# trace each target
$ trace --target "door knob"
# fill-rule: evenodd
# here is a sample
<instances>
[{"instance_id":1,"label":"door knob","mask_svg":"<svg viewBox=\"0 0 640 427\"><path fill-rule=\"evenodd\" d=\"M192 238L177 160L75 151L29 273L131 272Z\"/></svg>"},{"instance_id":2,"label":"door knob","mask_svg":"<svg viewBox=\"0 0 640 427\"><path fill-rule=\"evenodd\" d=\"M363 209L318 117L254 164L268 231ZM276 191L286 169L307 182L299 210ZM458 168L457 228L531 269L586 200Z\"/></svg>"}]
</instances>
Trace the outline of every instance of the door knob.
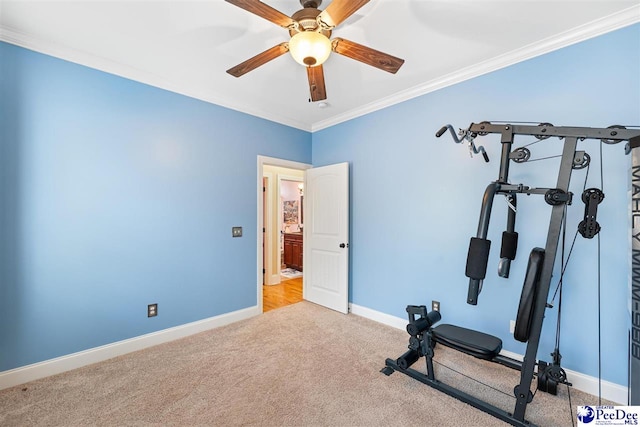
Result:
<instances>
[{"instance_id":1,"label":"door knob","mask_svg":"<svg viewBox=\"0 0 640 427\"><path fill-rule=\"evenodd\" d=\"M348 244L342 243L338 246L341 248L349 247L348 246Z\"/></svg>"}]
</instances>

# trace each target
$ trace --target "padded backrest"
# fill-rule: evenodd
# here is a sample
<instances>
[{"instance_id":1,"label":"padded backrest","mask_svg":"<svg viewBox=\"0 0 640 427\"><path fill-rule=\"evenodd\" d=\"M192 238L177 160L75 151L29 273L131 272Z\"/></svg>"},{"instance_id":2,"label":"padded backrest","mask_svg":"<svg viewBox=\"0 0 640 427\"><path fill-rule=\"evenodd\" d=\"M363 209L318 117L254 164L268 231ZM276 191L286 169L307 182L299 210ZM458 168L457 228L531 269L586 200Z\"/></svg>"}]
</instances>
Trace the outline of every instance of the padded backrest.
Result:
<instances>
[{"instance_id":1,"label":"padded backrest","mask_svg":"<svg viewBox=\"0 0 640 427\"><path fill-rule=\"evenodd\" d=\"M529 338L531 325L536 298L542 266L544 259L544 249L536 247L532 250L530 254L520 300L515 324L514 335L515 339L522 342L527 342Z\"/></svg>"}]
</instances>

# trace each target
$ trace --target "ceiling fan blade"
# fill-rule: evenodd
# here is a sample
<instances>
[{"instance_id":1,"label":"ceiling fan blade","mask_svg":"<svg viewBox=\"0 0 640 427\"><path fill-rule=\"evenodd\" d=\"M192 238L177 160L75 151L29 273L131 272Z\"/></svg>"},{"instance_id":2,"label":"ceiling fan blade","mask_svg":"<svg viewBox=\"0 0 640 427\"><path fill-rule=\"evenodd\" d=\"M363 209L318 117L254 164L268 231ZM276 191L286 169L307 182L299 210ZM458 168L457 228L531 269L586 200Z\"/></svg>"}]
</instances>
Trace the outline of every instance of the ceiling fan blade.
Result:
<instances>
[{"instance_id":1,"label":"ceiling fan blade","mask_svg":"<svg viewBox=\"0 0 640 427\"><path fill-rule=\"evenodd\" d=\"M395 74L403 64L404 60L348 40L340 38L336 38L332 40L332 50L337 53L391 73Z\"/></svg>"},{"instance_id":2,"label":"ceiling fan blade","mask_svg":"<svg viewBox=\"0 0 640 427\"><path fill-rule=\"evenodd\" d=\"M312 101L318 101L326 99L326 91L325 86L323 69L322 65L311 67L306 67L307 71L308 78L311 98Z\"/></svg>"},{"instance_id":3,"label":"ceiling fan blade","mask_svg":"<svg viewBox=\"0 0 640 427\"><path fill-rule=\"evenodd\" d=\"M345 20L363 6L371 0L333 0L318 17L318 19L326 24L331 28L335 27Z\"/></svg>"},{"instance_id":4,"label":"ceiling fan blade","mask_svg":"<svg viewBox=\"0 0 640 427\"><path fill-rule=\"evenodd\" d=\"M280 56L289 51L288 43L281 43L231 68L226 72L236 77L239 77Z\"/></svg>"},{"instance_id":5,"label":"ceiling fan blade","mask_svg":"<svg viewBox=\"0 0 640 427\"><path fill-rule=\"evenodd\" d=\"M259 16L282 27L286 28L296 23L288 16L266 4L258 0L225 0L228 2L247 11Z\"/></svg>"}]
</instances>

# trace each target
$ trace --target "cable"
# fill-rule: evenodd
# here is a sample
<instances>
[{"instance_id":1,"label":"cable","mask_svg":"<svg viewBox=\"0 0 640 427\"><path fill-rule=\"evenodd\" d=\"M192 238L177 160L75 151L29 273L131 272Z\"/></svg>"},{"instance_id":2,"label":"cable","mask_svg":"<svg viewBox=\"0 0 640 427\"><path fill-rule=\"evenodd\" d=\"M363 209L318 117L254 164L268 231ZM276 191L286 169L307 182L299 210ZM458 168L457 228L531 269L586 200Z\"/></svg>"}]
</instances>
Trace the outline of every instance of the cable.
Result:
<instances>
[{"instance_id":1,"label":"cable","mask_svg":"<svg viewBox=\"0 0 640 427\"><path fill-rule=\"evenodd\" d=\"M561 267L561 272L560 277L550 304L552 306L559 289L561 288L563 278L570 259L572 254L577 237L578 233L577 228L572 242L566 261L564 259L564 255L562 256L563 263ZM562 253L564 254L564 244L565 244L564 237L564 231L566 231L566 222L567 208L565 204L565 208L563 214L563 232ZM585 179L583 183L583 192L585 191L588 179L590 168L590 164L586 168ZM602 148L602 143L600 145Z\"/></svg>"},{"instance_id":2,"label":"cable","mask_svg":"<svg viewBox=\"0 0 640 427\"><path fill-rule=\"evenodd\" d=\"M632 380L631 371L632 373L631 367L632 363L631 356L631 329L629 329L628 336L627 360L628 378L628 385L630 385ZM631 404L631 386L627 387L627 405L630 406Z\"/></svg>"},{"instance_id":3,"label":"cable","mask_svg":"<svg viewBox=\"0 0 640 427\"><path fill-rule=\"evenodd\" d=\"M538 139L528 144L524 145L521 147L519 148L524 148L542 141L544 141L544 139Z\"/></svg>"},{"instance_id":4,"label":"cable","mask_svg":"<svg viewBox=\"0 0 640 427\"><path fill-rule=\"evenodd\" d=\"M494 124L533 124L540 125L541 122L519 121L489 121L489 123Z\"/></svg>"},{"instance_id":5,"label":"cable","mask_svg":"<svg viewBox=\"0 0 640 427\"><path fill-rule=\"evenodd\" d=\"M598 312L598 375L599 405L601 405L602 393L602 364L601 341L601 244L600 233L598 233L597 246L598 259L597 266L597 274L598 278L597 283L597 288L598 302L597 306ZM600 178L602 191L604 192L603 175L603 161L602 140L599 145L600 149Z\"/></svg>"},{"instance_id":6,"label":"cable","mask_svg":"<svg viewBox=\"0 0 640 427\"><path fill-rule=\"evenodd\" d=\"M603 152L602 148L603 144L601 140L599 147L600 149L600 179L601 183L600 187L604 192L603 173Z\"/></svg>"},{"instance_id":7,"label":"cable","mask_svg":"<svg viewBox=\"0 0 640 427\"><path fill-rule=\"evenodd\" d=\"M550 306L554 301L559 292L558 303L558 314L556 327L555 348L552 354L554 357L554 363L559 363L560 355L561 319L562 307L562 289L564 275L573 251L577 237L578 230L576 229L568 255L565 260L566 237L567 225L567 206L565 205L563 210L562 227L561 256L561 273ZM600 340L601 336L600 318L600 236L598 232L598 328L599 380L599 405L601 405L601 376L600 372L601 366L601 344ZM569 383L566 383L567 387L570 415L572 422L572 427L575 427L575 420L574 420ZM583 187L583 193L586 189L590 167L591 166L587 165ZM603 175L602 170L602 154L601 157L601 184ZM602 143L600 143L600 149L602 153Z\"/></svg>"},{"instance_id":8,"label":"cable","mask_svg":"<svg viewBox=\"0 0 640 427\"><path fill-rule=\"evenodd\" d=\"M551 302L549 305L553 305L553 301L554 301L559 289L561 288L562 282L563 277L567 267L568 267L569 260L572 254L576 240L577 240L578 230L576 230L576 231L573 238L572 245L571 245L567 259L564 262L564 266L561 270L561 272L559 280Z\"/></svg>"},{"instance_id":9,"label":"cable","mask_svg":"<svg viewBox=\"0 0 640 427\"><path fill-rule=\"evenodd\" d=\"M536 161L545 160L556 158L559 158L563 156L561 155L553 155L555 156L551 156L534 159L528 159L527 162L532 162Z\"/></svg>"},{"instance_id":10,"label":"cable","mask_svg":"<svg viewBox=\"0 0 640 427\"><path fill-rule=\"evenodd\" d=\"M586 189L586 187L588 179L590 168L590 164L589 164L586 171L585 178L583 186L583 193Z\"/></svg>"},{"instance_id":11,"label":"cable","mask_svg":"<svg viewBox=\"0 0 640 427\"><path fill-rule=\"evenodd\" d=\"M435 360L433 360L433 362L441 366L459 374L473 381L483 385L511 398L514 398L513 394L508 394L503 391L492 386L482 382L459 371L455 369L441 363Z\"/></svg>"},{"instance_id":12,"label":"cable","mask_svg":"<svg viewBox=\"0 0 640 427\"><path fill-rule=\"evenodd\" d=\"M600 233L598 233L597 246L598 244L598 261L597 265L598 273L598 284L597 288L598 300L597 308L598 312L598 391L599 405L602 405L601 401L602 395L602 381L601 344L601 291L600 268Z\"/></svg>"},{"instance_id":13,"label":"cable","mask_svg":"<svg viewBox=\"0 0 640 427\"><path fill-rule=\"evenodd\" d=\"M570 389L569 385L567 385L568 397L570 412L571 413L572 427L575 427L575 423L572 409L572 405L571 398Z\"/></svg>"},{"instance_id":14,"label":"cable","mask_svg":"<svg viewBox=\"0 0 640 427\"><path fill-rule=\"evenodd\" d=\"M559 354L560 336L561 317L562 303L562 291L563 275L562 273L558 283L559 293L558 312L557 319L556 332L554 354L554 363L556 358ZM566 243L566 236L567 206L565 203L564 207L562 225L562 242L561 249L562 271L563 273L566 267L564 263L564 255Z\"/></svg>"}]
</instances>

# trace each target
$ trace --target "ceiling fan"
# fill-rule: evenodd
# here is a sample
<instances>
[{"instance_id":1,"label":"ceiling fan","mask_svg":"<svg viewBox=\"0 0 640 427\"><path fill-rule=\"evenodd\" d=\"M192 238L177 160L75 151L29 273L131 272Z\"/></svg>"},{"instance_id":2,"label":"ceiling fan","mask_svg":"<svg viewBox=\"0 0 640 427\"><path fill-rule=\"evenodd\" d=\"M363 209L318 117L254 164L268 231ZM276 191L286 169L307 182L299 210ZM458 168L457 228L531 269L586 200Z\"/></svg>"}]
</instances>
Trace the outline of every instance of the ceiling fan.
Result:
<instances>
[{"instance_id":1,"label":"ceiling fan","mask_svg":"<svg viewBox=\"0 0 640 427\"><path fill-rule=\"evenodd\" d=\"M368 0L333 0L322 12L318 8L323 0L299 0L303 8L290 17L258 0L225 0L228 2L289 30L290 41L281 43L227 70L232 76L239 77L289 51L296 61L306 67L310 91L311 101L320 101L326 99L326 92L322 65L329 56L332 51L388 72L395 74L402 65L404 60L342 38L329 39L333 29L370 1Z\"/></svg>"}]
</instances>

